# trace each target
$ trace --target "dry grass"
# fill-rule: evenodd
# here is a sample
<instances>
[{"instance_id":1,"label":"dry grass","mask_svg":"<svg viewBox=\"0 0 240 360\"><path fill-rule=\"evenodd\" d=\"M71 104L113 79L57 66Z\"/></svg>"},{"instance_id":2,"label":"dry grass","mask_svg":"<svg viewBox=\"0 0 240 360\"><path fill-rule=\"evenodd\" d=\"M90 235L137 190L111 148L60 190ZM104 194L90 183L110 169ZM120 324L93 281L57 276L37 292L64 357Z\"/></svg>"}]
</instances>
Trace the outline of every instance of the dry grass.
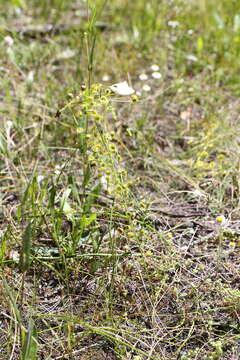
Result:
<instances>
[{"instance_id":1,"label":"dry grass","mask_svg":"<svg viewBox=\"0 0 240 360\"><path fill-rule=\"evenodd\" d=\"M186 5L180 0L175 3L139 0L136 4L117 0L112 3L95 2L96 8L90 3L65 1L39 5L34 2L2 3L2 40L0 45L2 85L0 96L1 121L0 144L1 217L0 234L0 310L0 359L97 359L236 360L240 354L239 339L240 295L239 284L239 157L238 122L239 106L238 93L239 11L237 3L230 5L191 1ZM138 99L110 94L107 86L126 79L141 94ZM150 66L159 63L162 79L153 79ZM146 81L139 80L141 72L150 76ZM151 92L143 92L142 87L148 83Z\"/></svg>"}]
</instances>

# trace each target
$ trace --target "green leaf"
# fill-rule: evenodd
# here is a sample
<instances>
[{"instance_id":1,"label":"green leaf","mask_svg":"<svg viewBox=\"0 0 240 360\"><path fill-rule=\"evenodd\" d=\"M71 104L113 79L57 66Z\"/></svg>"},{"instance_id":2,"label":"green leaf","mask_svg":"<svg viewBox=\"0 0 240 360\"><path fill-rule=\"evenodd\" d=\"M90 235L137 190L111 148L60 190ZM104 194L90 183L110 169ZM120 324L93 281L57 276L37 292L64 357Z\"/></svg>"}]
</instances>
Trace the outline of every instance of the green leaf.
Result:
<instances>
[{"instance_id":1,"label":"green leaf","mask_svg":"<svg viewBox=\"0 0 240 360\"><path fill-rule=\"evenodd\" d=\"M53 183L49 190L49 207L50 209L54 209L55 205L56 192L56 188L54 184Z\"/></svg>"},{"instance_id":2,"label":"green leaf","mask_svg":"<svg viewBox=\"0 0 240 360\"><path fill-rule=\"evenodd\" d=\"M197 49L198 53L201 53L203 49L204 45L204 43L202 37L198 37L197 42Z\"/></svg>"},{"instance_id":3,"label":"green leaf","mask_svg":"<svg viewBox=\"0 0 240 360\"><path fill-rule=\"evenodd\" d=\"M21 315L19 311L13 294L4 277L3 279L3 285L4 291L8 298L14 310L15 315L18 322L22 321L21 320Z\"/></svg>"},{"instance_id":4,"label":"green leaf","mask_svg":"<svg viewBox=\"0 0 240 360\"><path fill-rule=\"evenodd\" d=\"M70 189L72 188L66 188L63 193L61 199L60 206L60 210L63 211L64 211L64 207L70 195L72 190Z\"/></svg>"},{"instance_id":5,"label":"green leaf","mask_svg":"<svg viewBox=\"0 0 240 360\"><path fill-rule=\"evenodd\" d=\"M23 0L12 0L11 3L13 6L17 7L21 7L26 8L26 2Z\"/></svg>"},{"instance_id":6,"label":"green leaf","mask_svg":"<svg viewBox=\"0 0 240 360\"><path fill-rule=\"evenodd\" d=\"M71 188L67 188L63 193L61 200L60 206L60 210L70 219L74 218L73 217L73 210L69 202L68 203L68 199L72 191L72 189Z\"/></svg>"},{"instance_id":7,"label":"green leaf","mask_svg":"<svg viewBox=\"0 0 240 360\"><path fill-rule=\"evenodd\" d=\"M90 211L92 206L98 197L100 193L102 187L100 182L94 188L90 194L88 195L84 204L83 210L84 214L88 214Z\"/></svg>"},{"instance_id":8,"label":"green leaf","mask_svg":"<svg viewBox=\"0 0 240 360\"><path fill-rule=\"evenodd\" d=\"M75 201L77 201L78 205L82 204L81 203L80 197L79 196L79 192L77 187L75 178L70 174L68 177L68 183L71 188L72 192L72 196Z\"/></svg>"},{"instance_id":9,"label":"green leaf","mask_svg":"<svg viewBox=\"0 0 240 360\"><path fill-rule=\"evenodd\" d=\"M9 152L7 147L7 143L6 139L3 134L0 133L0 151L4 156L9 157Z\"/></svg>"},{"instance_id":10,"label":"green leaf","mask_svg":"<svg viewBox=\"0 0 240 360\"><path fill-rule=\"evenodd\" d=\"M23 241L22 247L20 255L19 266L20 271L23 272L27 271L29 267L31 262L30 256L32 237L32 226L30 222L25 229L25 230L22 237Z\"/></svg>"},{"instance_id":11,"label":"green leaf","mask_svg":"<svg viewBox=\"0 0 240 360\"><path fill-rule=\"evenodd\" d=\"M94 213L92 215L88 217L85 215L84 214L81 220L81 225L84 230L87 226L88 226L93 222L96 220L97 215L98 214Z\"/></svg>"},{"instance_id":12,"label":"green leaf","mask_svg":"<svg viewBox=\"0 0 240 360\"><path fill-rule=\"evenodd\" d=\"M29 321L28 329L26 335L25 332L23 336L24 340L23 343L22 356L22 360L33 360L37 359L37 340L36 342L37 334L36 327L32 318Z\"/></svg>"},{"instance_id":13,"label":"green leaf","mask_svg":"<svg viewBox=\"0 0 240 360\"><path fill-rule=\"evenodd\" d=\"M7 249L7 245L6 236L4 235L3 234L1 238L0 236L0 265L1 263L4 258L6 249Z\"/></svg>"},{"instance_id":14,"label":"green leaf","mask_svg":"<svg viewBox=\"0 0 240 360\"><path fill-rule=\"evenodd\" d=\"M89 182L91 175L91 167L89 163L88 164L84 172L84 175L82 187L85 188L86 186Z\"/></svg>"}]
</instances>

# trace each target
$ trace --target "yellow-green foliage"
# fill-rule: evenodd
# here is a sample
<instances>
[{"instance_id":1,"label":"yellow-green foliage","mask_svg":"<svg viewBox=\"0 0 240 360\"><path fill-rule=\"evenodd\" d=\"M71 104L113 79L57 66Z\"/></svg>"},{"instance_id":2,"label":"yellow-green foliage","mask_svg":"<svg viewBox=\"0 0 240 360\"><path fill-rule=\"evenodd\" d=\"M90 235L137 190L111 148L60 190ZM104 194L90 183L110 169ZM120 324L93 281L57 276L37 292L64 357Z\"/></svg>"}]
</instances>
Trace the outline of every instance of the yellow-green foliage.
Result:
<instances>
[{"instance_id":1,"label":"yellow-green foliage","mask_svg":"<svg viewBox=\"0 0 240 360\"><path fill-rule=\"evenodd\" d=\"M192 127L194 137L190 139L189 143L192 155L189 162L196 177L202 178L209 176L216 178L221 178L226 175L229 169L232 166L229 158L231 154L228 145L231 141L232 136L231 131L226 131L223 126L221 119L212 117L210 118L206 117Z\"/></svg>"},{"instance_id":2,"label":"yellow-green foliage","mask_svg":"<svg viewBox=\"0 0 240 360\"><path fill-rule=\"evenodd\" d=\"M66 105L61 111L66 108L70 109L74 117L76 133L83 152L85 153L85 161L94 169L93 174L93 179L99 179L103 186L104 190L118 200L122 199L126 200L129 194L129 184L127 171L124 167L123 160L118 149L118 141L116 138L114 130L114 122L116 119L116 114L112 102L112 96L110 90L104 87L100 84L94 84L89 88L85 88Z\"/></svg>"}]
</instances>

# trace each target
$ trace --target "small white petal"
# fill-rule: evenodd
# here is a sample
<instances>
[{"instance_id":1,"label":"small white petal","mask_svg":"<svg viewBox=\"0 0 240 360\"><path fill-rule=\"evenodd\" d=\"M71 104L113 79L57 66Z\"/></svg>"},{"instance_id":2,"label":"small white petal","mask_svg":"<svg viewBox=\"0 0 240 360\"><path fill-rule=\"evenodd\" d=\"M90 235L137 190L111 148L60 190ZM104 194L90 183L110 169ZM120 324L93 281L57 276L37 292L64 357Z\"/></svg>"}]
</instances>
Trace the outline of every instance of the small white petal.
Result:
<instances>
[{"instance_id":1,"label":"small white petal","mask_svg":"<svg viewBox=\"0 0 240 360\"><path fill-rule=\"evenodd\" d=\"M173 27L171 28L176 28L179 24L179 22L177 21L168 21L168 26Z\"/></svg>"},{"instance_id":2,"label":"small white petal","mask_svg":"<svg viewBox=\"0 0 240 360\"><path fill-rule=\"evenodd\" d=\"M206 197L206 195L202 192L199 190L197 189L192 192L193 196L198 197Z\"/></svg>"},{"instance_id":3,"label":"small white petal","mask_svg":"<svg viewBox=\"0 0 240 360\"><path fill-rule=\"evenodd\" d=\"M194 62L198 61L198 58L194 55L190 54L186 56L186 59L190 61Z\"/></svg>"},{"instance_id":4,"label":"small white petal","mask_svg":"<svg viewBox=\"0 0 240 360\"><path fill-rule=\"evenodd\" d=\"M33 84L34 78L34 71L30 71L27 76L26 79L27 83L31 84L32 82Z\"/></svg>"},{"instance_id":5,"label":"small white petal","mask_svg":"<svg viewBox=\"0 0 240 360\"><path fill-rule=\"evenodd\" d=\"M10 253L9 257L14 261L18 262L20 257L20 256L18 252L14 250L11 250Z\"/></svg>"},{"instance_id":6,"label":"small white petal","mask_svg":"<svg viewBox=\"0 0 240 360\"><path fill-rule=\"evenodd\" d=\"M159 72L153 72L152 75L153 78L156 79L161 79L162 78L162 74Z\"/></svg>"},{"instance_id":7,"label":"small white petal","mask_svg":"<svg viewBox=\"0 0 240 360\"><path fill-rule=\"evenodd\" d=\"M155 72L157 72L159 70L159 66L157 64L153 64L152 66L151 64L151 70Z\"/></svg>"},{"instance_id":8,"label":"small white petal","mask_svg":"<svg viewBox=\"0 0 240 360\"><path fill-rule=\"evenodd\" d=\"M140 97L142 94L139 90L138 92L137 90L136 95Z\"/></svg>"},{"instance_id":9,"label":"small white petal","mask_svg":"<svg viewBox=\"0 0 240 360\"><path fill-rule=\"evenodd\" d=\"M123 81L123 82L115 84L113 84L110 88L113 92L119 95L124 96L131 95L135 93L135 90L128 85L127 81Z\"/></svg>"},{"instance_id":10,"label":"small white petal","mask_svg":"<svg viewBox=\"0 0 240 360\"><path fill-rule=\"evenodd\" d=\"M100 182L102 186L102 189L105 191L109 190L108 189L108 182L105 176L103 176L100 178Z\"/></svg>"},{"instance_id":11,"label":"small white petal","mask_svg":"<svg viewBox=\"0 0 240 360\"><path fill-rule=\"evenodd\" d=\"M8 129L11 129L13 126L13 122L11 120L7 120L6 124Z\"/></svg>"},{"instance_id":12,"label":"small white petal","mask_svg":"<svg viewBox=\"0 0 240 360\"><path fill-rule=\"evenodd\" d=\"M69 48L68 48L57 55L57 60L63 60L71 58L75 56L75 51Z\"/></svg>"},{"instance_id":13,"label":"small white petal","mask_svg":"<svg viewBox=\"0 0 240 360\"><path fill-rule=\"evenodd\" d=\"M103 74L102 81L106 82L110 80L110 76L106 74L104 76Z\"/></svg>"},{"instance_id":14,"label":"small white petal","mask_svg":"<svg viewBox=\"0 0 240 360\"><path fill-rule=\"evenodd\" d=\"M151 91L151 87L147 84L145 84L142 88L143 91L147 92Z\"/></svg>"},{"instance_id":15,"label":"small white petal","mask_svg":"<svg viewBox=\"0 0 240 360\"><path fill-rule=\"evenodd\" d=\"M4 39L5 43L10 47L14 44L14 41L12 37L10 36L5 36Z\"/></svg>"},{"instance_id":16,"label":"small white petal","mask_svg":"<svg viewBox=\"0 0 240 360\"><path fill-rule=\"evenodd\" d=\"M16 6L15 8L14 6L14 10L17 16L23 15L22 14L22 9L20 7Z\"/></svg>"},{"instance_id":17,"label":"small white petal","mask_svg":"<svg viewBox=\"0 0 240 360\"><path fill-rule=\"evenodd\" d=\"M39 184L44 180L44 176L43 175L39 175L38 174L37 179L38 184Z\"/></svg>"},{"instance_id":18,"label":"small white petal","mask_svg":"<svg viewBox=\"0 0 240 360\"><path fill-rule=\"evenodd\" d=\"M55 167L54 172L55 175L60 175L61 171L61 167L58 163Z\"/></svg>"},{"instance_id":19,"label":"small white petal","mask_svg":"<svg viewBox=\"0 0 240 360\"><path fill-rule=\"evenodd\" d=\"M228 221L224 215L219 215L221 216L216 217L216 219L215 219L219 226L223 227L227 225L228 225Z\"/></svg>"},{"instance_id":20,"label":"small white petal","mask_svg":"<svg viewBox=\"0 0 240 360\"><path fill-rule=\"evenodd\" d=\"M144 73L143 73L139 75L139 79L142 81L144 81L148 79L148 75Z\"/></svg>"},{"instance_id":21,"label":"small white petal","mask_svg":"<svg viewBox=\"0 0 240 360\"><path fill-rule=\"evenodd\" d=\"M189 29L187 33L189 34L187 35L192 35L194 31L192 30L194 29Z\"/></svg>"}]
</instances>

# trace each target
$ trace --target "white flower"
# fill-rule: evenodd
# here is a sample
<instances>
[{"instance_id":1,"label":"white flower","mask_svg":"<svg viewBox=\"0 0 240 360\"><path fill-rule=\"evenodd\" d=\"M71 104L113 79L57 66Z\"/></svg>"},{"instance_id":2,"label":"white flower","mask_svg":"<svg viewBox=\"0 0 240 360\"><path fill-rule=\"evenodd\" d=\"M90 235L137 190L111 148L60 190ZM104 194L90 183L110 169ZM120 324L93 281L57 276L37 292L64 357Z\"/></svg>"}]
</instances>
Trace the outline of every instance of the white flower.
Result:
<instances>
[{"instance_id":1,"label":"white flower","mask_svg":"<svg viewBox=\"0 0 240 360\"><path fill-rule=\"evenodd\" d=\"M14 41L12 37L10 36L5 36L4 39L5 43L10 47L14 44Z\"/></svg>"},{"instance_id":2,"label":"white flower","mask_svg":"<svg viewBox=\"0 0 240 360\"><path fill-rule=\"evenodd\" d=\"M206 197L206 195L198 189L194 189L196 190L192 191L192 195L195 197Z\"/></svg>"},{"instance_id":3,"label":"white flower","mask_svg":"<svg viewBox=\"0 0 240 360\"><path fill-rule=\"evenodd\" d=\"M157 72L159 70L159 66L157 64L153 64L152 66L151 64L151 70L155 72Z\"/></svg>"},{"instance_id":4,"label":"white flower","mask_svg":"<svg viewBox=\"0 0 240 360\"><path fill-rule=\"evenodd\" d=\"M37 178L37 183L39 184L44 180L44 176L42 175L38 175Z\"/></svg>"},{"instance_id":5,"label":"white flower","mask_svg":"<svg viewBox=\"0 0 240 360\"><path fill-rule=\"evenodd\" d=\"M33 83L34 79L34 71L31 71L27 74L26 78L26 82L29 84Z\"/></svg>"},{"instance_id":6,"label":"white flower","mask_svg":"<svg viewBox=\"0 0 240 360\"><path fill-rule=\"evenodd\" d=\"M13 250L11 250L9 256L13 261L18 262L20 257L19 253L17 251Z\"/></svg>"},{"instance_id":7,"label":"white flower","mask_svg":"<svg viewBox=\"0 0 240 360\"><path fill-rule=\"evenodd\" d=\"M187 35L192 35L194 31L192 30L194 29L189 29L187 33L189 34Z\"/></svg>"},{"instance_id":8,"label":"white flower","mask_svg":"<svg viewBox=\"0 0 240 360\"><path fill-rule=\"evenodd\" d=\"M57 55L57 60L63 60L71 58L75 56L76 52L73 50L69 48L68 48Z\"/></svg>"},{"instance_id":9,"label":"white flower","mask_svg":"<svg viewBox=\"0 0 240 360\"><path fill-rule=\"evenodd\" d=\"M144 81L148 79L148 75L144 73L143 73L139 75L139 79L142 81Z\"/></svg>"},{"instance_id":10,"label":"white flower","mask_svg":"<svg viewBox=\"0 0 240 360\"><path fill-rule=\"evenodd\" d=\"M113 92L119 95L124 96L130 95L134 94L135 90L128 85L127 81L123 81L123 82L115 84L113 84L110 88Z\"/></svg>"},{"instance_id":11,"label":"white flower","mask_svg":"<svg viewBox=\"0 0 240 360\"><path fill-rule=\"evenodd\" d=\"M171 28L176 28L179 24L179 22L177 21L170 21L172 20L168 21L168 26L173 27Z\"/></svg>"},{"instance_id":12,"label":"white flower","mask_svg":"<svg viewBox=\"0 0 240 360\"><path fill-rule=\"evenodd\" d=\"M142 94L139 90L138 92L137 90L136 95L140 97Z\"/></svg>"},{"instance_id":13,"label":"white flower","mask_svg":"<svg viewBox=\"0 0 240 360\"><path fill-rule=\"evenodd\" d=\"M7 128L11 129L13 126L13 122L11 120L7 120L6 124L7 126Z\"/></svg>"},{"instance_id":14,"label":"white flower","mask_svg":"<svg viewBox=\"0 0 240 360\"><path fill-rule=\"evenodd\" d=\"M227 225L228 224L228 220L226 219L224 215L221 215L217 216L215 220L219 225L223 227Z\"/></svg>"},{"instance_id":15,"label":"white flower","mask_svg":"<svg viewBox=\"0 0 240 360\"><path fill-rule=\"evenodd\" d=\"M151 88L148 84L145 84L142 88L143 91L148 92L152 89Z\"/></svg>"},{"instance_id":16,"label":"white flower","mask_svg":"<svg viewBox=\"0 0 240 360\"><path fill-rule=\"evenodd\" d=\"M153 72L152 75L152 77L155 79L161 79L162 78L162 74L161 73L156 71L157 72Z\"/></svg>"},{"instance_id":17,"label":"white flower","mask_svg":"<svg viewBox=\"0 0 240 360\"><path fill-rule=\"evenodd\" d=\"M186 56L186 59L190 61L194 62L198 61L198 58L194 55L190 54Z\"/></svg>"},{"instance_id":18,"label":"white flower","mask_svg":"<svg viewBox=\"0 0 240 360\"><path fill-rule=\"evenodd\" d=\"M61 173L61 167L58 163L55 167L54 172L55 175L60 175Z\"/></svg>"},{"instance_id":19,"label":"white flower","mask_svg":"<svg viewBox=\"0 0 240 360\"><path fill-rule=\"evenodd\" d=\"M100 180L101 186L102 184L102 189L105 191L107 191L109 186L108 187L108 182L105 176L101 176Z\"/></svg>"},{"instance_id":20,"label":"white flower","mask_svg":"<svg viewBox=\"0 0 240 360\"><path fill-rule=\"evenodd\" d=\"M106 82L110 80L110 76L106 74L104 76L103 74L102 81Z\"/></svg>"}]
</instances>

